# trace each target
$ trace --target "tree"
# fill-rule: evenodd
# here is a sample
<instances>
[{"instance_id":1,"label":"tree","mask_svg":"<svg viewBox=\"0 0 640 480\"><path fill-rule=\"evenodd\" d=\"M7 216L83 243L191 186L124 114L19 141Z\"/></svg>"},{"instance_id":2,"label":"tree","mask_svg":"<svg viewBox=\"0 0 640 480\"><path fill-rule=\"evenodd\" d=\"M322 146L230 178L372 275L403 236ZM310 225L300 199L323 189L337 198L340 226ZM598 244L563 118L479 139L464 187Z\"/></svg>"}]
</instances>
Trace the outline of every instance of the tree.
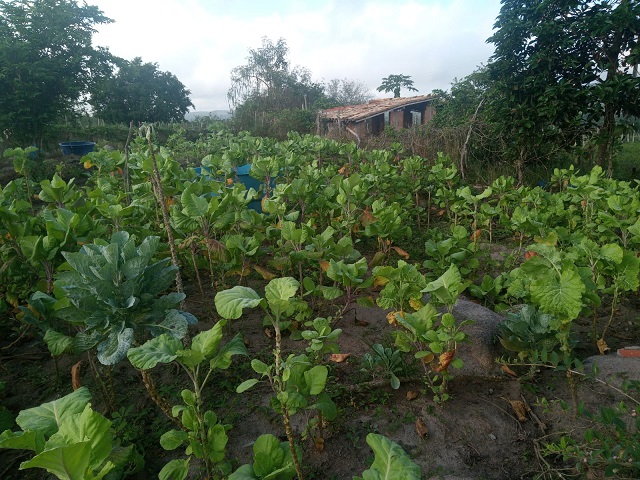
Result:
<instances>
[{"instance_id":1,"label":"tree","mask_svg":"<svg viewBox=\"0 0 640 480\"><path fill-rule=\"evenodd\" d=\"M633 76L632 68L639 61L640 2L636 0L568 0L561 2L550 0L504 0L495 25L496 33L487 40L497 46L488 66L493 92L489 108L492 121L502 129L507 147L514 157L520 176L524 164L534 158L549 158L561 151L573 150L585 135L593 135L598 147L598 162L611 165L616 133L616 118L623 113L637 115L640 111L640 79Z\"/></svg>"},{"instance_id":2,"label":"tree","mask_svg":"<svg viewBox=\"0 0 640 480\"><path fill-rule=\"evenodd\" d=\"M234 111L233 122L236 128L248 130L255 134L281 136L283 124L290 128L292 119L303 117L304 121L299 131L309 132L309 117L312 125L315 114L311 107L317 102L324 98L322 85L312 81L310 72L304 67L291 67L287 57L289 51L285 40L281 38L275 44L265 36L259 49L250 49L246 65L235 67L231 73L231 87L228 92L230 107ZM295 110L305 110L302 115Z\"/></svg>"},{"instance_id":3,"label":"tree","mask_svg":"<svg viewBox=\"0 0 640 480\"><path fill-rule=\"evenodd\" d=\"M110 72L112 59L107 50L92 47L91 43L94 26L112 22L98 8L84 3L80 6L75 0L0 0L0 105L0 131L15 144L41 143L47 128L61 116L73 114L79 100L95 82Z\"/></svg>"},{"instance_id":4,"label":"tree","mask_svg":"<svg viewBox=\"0 0 640 480\"><path fill-rule=\"evenodd\" d=\"M401 74L397 75L390 75L382 79L382 83L377 89L377 91L386 93L393 92L395 98L399 98L400 94L401 88L405 88L410 91L419 91L413 87L414 83L410 76Z\"/></svg>"},{"instance_id":5,"label":"tree","mask_svg":"<svg viewBox=\"0 0 640 480\"><path fill-rule=\"evenodd\" d=\"M333 79L326 84L325 89L325 94L328 99L338 106L353 105L363 104L373 99L374 95L364 83L356 80L345 79Z\"/></svg>"},{"instance_id":6,"label":"tree","mask_svg":"<svg viewBox=\"0 0 640 480\"><path fill-rule=\"evenodd\" d=\"M145 122L159 122L182 121L189 108L194 106L189 98L190 92L172 73L160 71L156 63L143 63L141 57L136 57L132 62L121 61L116 75L105 79L93 89L89 103L94 108L96 116L108 122L114 123Z\"/></svg>"}]
</instances>

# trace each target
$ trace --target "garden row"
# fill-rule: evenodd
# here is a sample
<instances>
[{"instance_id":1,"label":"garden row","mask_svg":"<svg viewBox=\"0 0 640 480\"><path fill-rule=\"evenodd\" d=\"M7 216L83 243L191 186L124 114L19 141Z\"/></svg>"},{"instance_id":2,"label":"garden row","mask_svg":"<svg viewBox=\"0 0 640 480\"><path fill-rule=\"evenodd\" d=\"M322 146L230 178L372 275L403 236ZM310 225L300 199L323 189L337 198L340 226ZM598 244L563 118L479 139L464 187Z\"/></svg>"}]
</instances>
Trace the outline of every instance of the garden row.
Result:
<instances>
[{"instance_id":1,"label":"garden row","mask_svg":"<svg viewBox=\"0 0 640 480\"><path fill-rule=\"evenodd\" d=\"M79 180L54 177L35 185L30 179L30 149L5 151L19 176L0 191L0 309L10 314L0 328L17 333L37 330L53 355L87 352L102 365L111 366L126 359L143 371L148 392L178 427L162 436L162 446L169 450L185 444L187 456L199 458L208 477L225 476L226 430L212 411L205 408L204 387L213 371L230 367L232 356L248 354L240 335L222 344L224 324L242 316L244 309L262 307L265 326L273 327L275 347L271 364L253 358L251 366L273 389L275 410L281 415L288 442L266 436L256 443L255 463L240 467L231 478L304 478L290 417L303 409L316 412L308 428L314 438L322 438L322 424L335 418L338 409L325 390L329 372L324 354L336 353L337 323L352 303L388 309L397 348L420 359L425 385L439 404L448 400L447 382L462 361L454 355L465 334L451 312L463 290L487 305L501 310L515 304L531 305L502 325L502 344L524 360L549 362L570 369L580 365L571 328L578 317L592 316L592 342L602 354L609 348L606 339L620 301L639 290L640 198L637 185L607 179L598 166L584 176L572 169L556 170L545 186L516 186L513 177L499 177L490 186L464 186L454 165L444 156L433 159L405 155L399 145L384 151L367 151L318 137L292 134L283 142L219 131L191 145L203 158L200 166L184 164L169 149L153 145L151 130L134 141L130 152L101 150L82 158L88 177ZM79 390L64 400L74 424L31 422L32 410L16 420L25 433L2 435L0 446L32 449L39 455L23 467L51 465L51 458L73 457L80 475L60 478L98 478L101 472L140 461L133 448L115 455L99 434L92 444L68 431L100 430L101 416L90 409L86 390ZM184 283L215 295L215 307L222 321L188 341L188 328L198 320L184 309ZM171 407L162 401L148 372L157 365L172 362L179 364L193 384L182 392L183 405ZM304 354L291 356L282 354L282 333L309 342ZM167 478L186 478L189 459L172 461L162 473ZM513 252L499 265L487 261L497 243ZM382 437L372 435L370 444L376 453L398 448ZM242 393L259 381L251 378L237 387ZM396 458L410 472L414 467L405 455ZM607 308L608 320L599 324L597 312ZM102 384L105 399L114 396L106 382ZM257 180L258 191L246 185ZM384 468L381 459L371 469ZM93 365L98 380L100 365Z\"/></svg>"}]
</instances>

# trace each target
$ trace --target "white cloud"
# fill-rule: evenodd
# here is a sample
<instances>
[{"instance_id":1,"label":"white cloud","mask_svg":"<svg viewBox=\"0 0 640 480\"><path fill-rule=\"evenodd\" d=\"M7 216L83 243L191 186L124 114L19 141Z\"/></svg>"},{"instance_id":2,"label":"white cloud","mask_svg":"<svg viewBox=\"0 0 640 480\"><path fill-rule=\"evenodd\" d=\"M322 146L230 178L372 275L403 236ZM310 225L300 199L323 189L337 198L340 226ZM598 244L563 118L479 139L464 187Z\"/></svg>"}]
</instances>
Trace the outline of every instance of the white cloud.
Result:
<instances>
[{"instance_id":1,"label":"white cloud","mask_svg":"<svg viewBox=\"0 0 640 480\"><path fill-rule=\"evenodd\" d=\"M274 41L283 37L289 46L291 63L308 68L316 81L344 78L362 81L373 90L380 84L382 78L390 74L409 74L422 95L436 88L448 89L453 78L462 78L487 61L494 48L486 43L499 10L500 0L370 0L317 0L312 6L305 2L242 0L230 1L182 0L89 0L116 23L99 27L93 43L107 47L116 55L130 60L139 55L146 62L156 62L161 70L173 73L192 93L191 98L197 110L226 109L230 70L245 63L249 48L258 48L264 35Z\"/></svg>"}]
</instances>

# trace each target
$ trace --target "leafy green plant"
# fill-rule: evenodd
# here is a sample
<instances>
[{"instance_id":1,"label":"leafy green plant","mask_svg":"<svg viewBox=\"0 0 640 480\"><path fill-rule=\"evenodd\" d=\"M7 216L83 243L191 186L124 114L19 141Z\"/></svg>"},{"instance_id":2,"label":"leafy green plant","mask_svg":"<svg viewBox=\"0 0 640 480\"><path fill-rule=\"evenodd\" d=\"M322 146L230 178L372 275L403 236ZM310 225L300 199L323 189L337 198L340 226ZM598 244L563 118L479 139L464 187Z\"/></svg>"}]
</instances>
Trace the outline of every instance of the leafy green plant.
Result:
<instances>
[{"instance_id":1,"label":"leafy green plant","mask_svg":"<svg viewBox=\"0 0 640 480\"><path fill-rule=\"evenodd\" d=\"M280 442L274 435L268 434L259 436L253 446L254 458L253 464L244 464L229 476L229 480L292 480L296 475L296 470L291 451L287 442ZM300 456L302 452L298 451L296 455Z\"/></svg>"},{"instance_id":2,"label":"leafy green plant","mask_svg":"<svg viewBox=\"0 0 640 480\"><path fill-rule=\"evenodd\" d=\"M544 349L548 352L553 351L559 344L555 331L551 327L553 320L552 316L541 312L531 305L525 305L516 313L509 313L505 319L498 324L500 343L508 350L516 352L521 360L527 359L533 352Z\"/></svg>"},{"instance_id":3,"label":"leafy green plant","mask_svg":"<svg viewBox=\"0 0 640 480\"><path fill-rule=\"evenodd\" d=\"M592 426L584 431L579 439L576 435L564 434L557 441L546 443L542 452L544 456L554 457L561 456L564 461L572 461L576 472L587 477L603 475L607 478L624 479L634 479L640 477L640 417L637 413L636 408L631 408L622 401L617 407L601 407L598 413L591 413L587 411L581 410L582 416L589 420Z\"/></svg>"},{"instance_id":4,"label":"leafy green plant","mask_svg":"<svg viewBox=\"0 0 640 480\"><path fill-rule=\"evenodd\" d=\"M89 402L91 395L86 387L82 387L74 392L57 400L36 407L21 411L16 419L16 423L22 430L18 432L7 430L0 435L0 448L6 448L30 450L36 453L34 457L20 465L20 469L41 468L63 480L97 480L112 472L131 473L142 467L143 460L133 446L123 448L113 446L109 420L93 410Z\"/></svg>"},{"instance_id":5,"label":"leafy green plant","mask_svg":"<svg viewBox=\"0 0 640 480\"><path fill-rule=\"evenodd\" d=\"M382 370L384 376L389 378L390 385L394 389L400 388L400 380L398 376L405 372L407 366L403 357L403 352L389 347L385 347L381 344L375 344L371 346L372 353L368 352L363 355L363 370L375 375L377 370Z\"/></svg>"},{"instance_id":6,"label":"leafy green plant","mask_svg":"<svg viewBox=\"0 0 640 480\"><path fill-rule=\"evenodd\" d=\"M353 480L420 480L422 477L422 471L420 467L411 460L411 459L399 445L382 435L369 433L366 438L366 442L372 449L375 456L371 467L363 472L362 477L353 476Z\"/></svg>"},{"instance_id":7,"label":"leafy green plant","mask_svg":"<svg viewBox=\"0 0 640 480\"><path fill-rule=\"evenodd\" d=\"M421 361L425 375L425 382L434 395L434 401L441 403L446 401L451 397L447 392L447 382L453 377L448 370L450 366L459 369L464 365L461 358L454 358L457 351L457 345L466 339L466 335L461 329L471 321L457 322L453 315L453 308L459 295L466 287L468 283L462 281L461 275L456 266L452 265L442 276L426 285L422 291L430 294L429 302L413 313L405 312L396 312L395 319L401 329L394 332L395 343L402 352L415 352L414 356ZM444 305L447 311L443 313L438 311L434 305Z\"/></svg>"},{"instance_id":8,"label":"leafy green plant","mask_svg":"<svg viewBox=\"0 0 640 480\"><path fill-rule=\"evenodd\" d=\"M319 364L323 363L323 358L326 353L339 353L339 347L337 341L338 336L342 333L342 329L337 328L332 330L331 325L331 318L316 317L313 321L305 322L305 326L310 328L301 332L302 338L310 342L306 350L314 364Z\"/></svg>"},{"instance_id":9,"label":"leafy green plant","mask_svg":"<svg viewBox=\"0 0 640 480\"><path fill-rule=\"evenodd\" d=\"M451 235L443 239L430 239L425 242L425 253L427 258L423 263L423 267L427 269L426 276L428 280L435 279L441 275L449 268L451 264L455 264L463 275L467 277L479 267L480 263L476 255L476 251L475 244L469 238L469 233L467 229L460 225L451 227Z\"/></svg>"},{"instance_id":10,"label":"leafy green plant","mask_svg":"<svg viewBox=\"0 0 640 480\"><path fill-rule=\"evenodd\" d=\"M193 315L176 309L185 296L181 293L170 293L162 295L175 281L175 267L166 259L151 263L159 244L159 237L146 237L138 247L126 231L113 233L110 244L103 240L97 240L92 244L84 245L79 253L63 252L70 269L59 274L55 282L56 294L60 301L56 316L77 327L78 333L73 337L58 334L48 342L49 349L60 351L70 350L81 352L97 348L97 358L103 365L114 365L126 357L127 352L136 339L142 339L146 333L156 336L166 333L178 340L186 334L188 325L197 321Z\"/></svg>"},{"instance_id":11,"label":"leafy green plant","mask_svg":"<svg viewBox=\"0 0 640 480\"><path fill-rule=\"evenodd\" d=\"M208 380L215 369L228 369L233 355L247 355L240 333L231 340L222 346L223 328L227 320L221 320L211 329L193 337L190 348L185 347L181 341L167 334L163 334L148 341L139 347L129 349L127 356L135 367L144 370L152 369L160 363L164 364L174 362L185 371L192 383L194 390L184 389L181 394L184 404L174 406L171 413L175 417L180 416L181 430L171 430L163 434L160 440L162 447L167 450L173 450L186 444L186 453L189 457L185 460L178 459L170 461L160 472L160 478L168 478L180 480L186 478L191 457L199 459L203 464L207 478L219 478L228 473L228 465L223 462L228 438L226 432L230 426L220 424L214 412L209 410L205 411L203 393Z\"/></svg>"},{"instance_id":12,"label":"leafy green plant","mask_svg":"<svg viewBox=\"0 0 640 480\"><path fill-rule=\"evenodd\" d=\"M251 363L254 371L267 378L277 400L277 406L281 413L292 457L299 480L303 479L302 472L289 417L299 409L306 406L305 396L295 391L289 393L287 382L295 371L291 385L296 389L295 380L304 381L308 395L317 395L324 389L328 369L320 364L305 371L305 367L311 367L305 355L297 357L291 356L283 361L282 348L282 320L294 314L300 303L293 300L299 288L299 283L293 277L284 277L271 280L265 288L265 298L261 298L252 288L237 286L216 294L215 303L218 314L227 319L236 319L241 316L244 308L261 307L266 314L266 318L273 326L275 333L274 364L268 365L254 358ZM237 387L238 393L244 392L256 384L260 380L250 378Z\"/></svg>"},{"instance_id":13,"label":"leafy green plant","mask_svg":"<svg viewBox=\"0 0 640 480\"><path fill-rule=\"evenodd\" d=\"M398 260L397 267L387 266L383 266L375 267L372 272L374 279L374 285L384 286L376 301L377 305L384 309L391 309L397 312L404 312L408 310L415 310L414 305L420 307L423 294L422 289L426 287L427 283L423 275L417 270L416 266L409 264L402 260ZM392 314L388 316L390 323L394 323L393 316L393 311Z\"/></svg>"}]
</instances>

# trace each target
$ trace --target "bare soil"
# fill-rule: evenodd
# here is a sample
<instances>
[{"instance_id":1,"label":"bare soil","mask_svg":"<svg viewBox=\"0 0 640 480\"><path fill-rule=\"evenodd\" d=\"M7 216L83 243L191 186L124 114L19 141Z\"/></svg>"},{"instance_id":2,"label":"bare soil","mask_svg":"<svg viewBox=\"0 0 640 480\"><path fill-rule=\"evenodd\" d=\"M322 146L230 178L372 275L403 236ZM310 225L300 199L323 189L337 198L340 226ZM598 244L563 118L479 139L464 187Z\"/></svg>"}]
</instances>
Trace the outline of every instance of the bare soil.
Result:
<instances>
[{"instance_id":1,"label":"bare soil","mask_svg":"<svg viewBox=\"0 0 640 480\"><path fill-rule=\"evenodd\" d=\"M374 342L392 346L390 333L393 327L382 321L383 315L357 319L352 311L340 320L337 326L343 330L339 338L340 352L351 354L343 363L330 363L329 389L338 407L338 418L324 427L324 446L320 451L311 438L303 441L305 478L319 480L350 479L370 466L374 457L364 438L371 432L383 434L400 445L423 470L425 478L444 479L496 480L531 479L540 473L556 479L555 472L571 466L558 459L541 457L544 443L567 431L579 432L586 427L585 421L560 408L562 402L571 405L572 395L564 374L543 370L526 383L507 374L483 378L455 378L450 385L451 400L443 405L436 405L416 374L414 380L404 381L398 390L392 390L386 378L362 371L362 358ZM71 392L71 365L83 360L81 380L94 394L93 408L105 412L105 404L84 356L52 359L43 344L34 336L27 334L16 342L13 336L0 340L0 380L8 384L1 403L16 414L22 409L38 405ZM271 433L285 440L281 419L269 406L271 391L262 383L244 394L235 394L235 386L254 375L246 359L235 360L229 371L216 372L205 393L211 407L225 423L231 424L227 456L236 466L251 461L253 441L262 433ZM146 466L135 478L154 478L165 463L182 453L162 451L158 442L160 434L173 427L148 396L137 372L125 361L113 370L116 395L116 408L125 419L114 419L114 427L124 444L136 443L145 456ZM251 357L269 361L274 342L262 326L262 317L255 311L228 325L228 339L238 332L243 333ZM637 309L627 308L620 311L609 340L612 349L625 345L640 344ZM590 408L613 404L620 399L615 390L591 381L581 381L578 377L578 398ZM172 366L162 366L152 371L161 392L172 403L178 403L180 389L189 387L181 372ZM0 478L7 480L46 478L42 472L18 470L19 463L27 458L21 451L0 450ZM188 309L201 320L192 333L210 328L217 319L213 305L213 295L204 297L188 295ZM305 343L285 338L284 348L287 353L301 353ZM293 418L294 431L301 433L307 420L302 413ZM517 401L532 409L520 420L512 404ZM584 331L588 331L590 320L584 320ZM595 353L589 346L583 356ZM192 478L201 478L195 469Z\"/></svg>"}]
</instances>

